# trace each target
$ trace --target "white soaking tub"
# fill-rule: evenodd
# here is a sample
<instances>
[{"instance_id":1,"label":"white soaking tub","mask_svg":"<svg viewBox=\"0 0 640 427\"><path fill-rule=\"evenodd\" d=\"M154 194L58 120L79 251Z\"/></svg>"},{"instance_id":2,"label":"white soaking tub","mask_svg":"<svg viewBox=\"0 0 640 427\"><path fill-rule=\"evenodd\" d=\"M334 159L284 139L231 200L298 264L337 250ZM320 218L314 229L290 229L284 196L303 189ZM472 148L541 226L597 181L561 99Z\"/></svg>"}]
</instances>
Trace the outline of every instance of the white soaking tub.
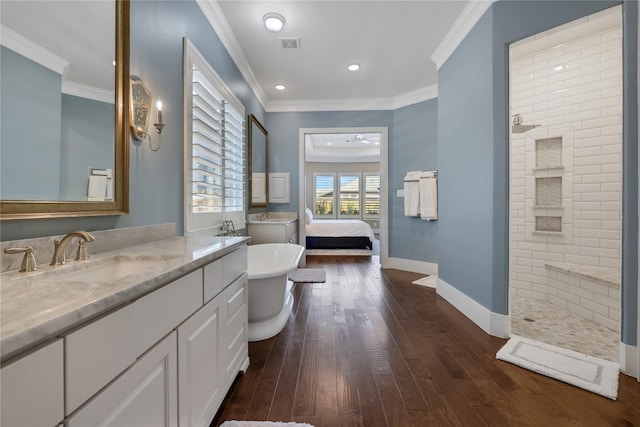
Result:
<instances>
[{"instance_id":1,"label":"white soaking tub","mask_svg":"<svg viewBox=\"0 0 640 427\"><path fill-rule=\"evenodd\" d=\"M292 283L287 279L287 274L297 269L301 258L304 252L304 247L296 244L273 243L248 246L248 322L248 341L257 341L270 338L278 334L283 328L287 321L293 305L293 296L291 292Z\"/></svg>"}]
</instances>

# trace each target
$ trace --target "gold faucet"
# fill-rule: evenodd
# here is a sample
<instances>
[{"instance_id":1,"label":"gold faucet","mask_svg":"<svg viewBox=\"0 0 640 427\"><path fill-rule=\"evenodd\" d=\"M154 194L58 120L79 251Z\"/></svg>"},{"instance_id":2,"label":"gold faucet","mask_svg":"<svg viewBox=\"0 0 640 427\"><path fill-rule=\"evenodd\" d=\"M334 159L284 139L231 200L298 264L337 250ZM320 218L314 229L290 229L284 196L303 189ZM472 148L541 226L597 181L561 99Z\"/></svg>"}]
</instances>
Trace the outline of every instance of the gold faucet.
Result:
<instances>
[{"instance_id":1,"label":"gold faucet","mask_svg":"<svg viewBox=\"0 0 640 427\"><path fill-rule=\"evenodd\" d=\"M88 258L88 255L86 251L85 242L91 242L95 240L95 237L86 231L74 231L69 233L60 240L54 240L54 250L52 260L50 265L61 265L66 263L66 258L65 251L67 245L72 238L77 237L81 240L80 241L75 260L83 260Z\"/></svg>"}]
</instances>

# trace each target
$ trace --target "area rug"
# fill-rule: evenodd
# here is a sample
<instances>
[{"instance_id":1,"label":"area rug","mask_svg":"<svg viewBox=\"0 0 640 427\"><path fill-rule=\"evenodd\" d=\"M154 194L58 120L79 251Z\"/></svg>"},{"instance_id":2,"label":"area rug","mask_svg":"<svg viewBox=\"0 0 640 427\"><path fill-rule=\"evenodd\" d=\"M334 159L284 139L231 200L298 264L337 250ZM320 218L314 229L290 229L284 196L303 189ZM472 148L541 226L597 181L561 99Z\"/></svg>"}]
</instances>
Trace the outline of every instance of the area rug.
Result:
<instances>
[{"instance_id":1,"label":"area rug","mask_svg":"<svg viewBox=\"0 0 640 427\"><path fill-rule=\"evenodd\" d=\"M306 423L284 422L255 421L226 421L219 427L314 427L311 425Z\"/></svg>"},{"instance_id":2,"label":"area rug","mask_svg":"<svg viewBox=\"0 0 640 427\"><path fill-rule=\"evenodd\" d=\"M616 400L618 391L619 365L613 362L601 359L516 335L511 335L509 341L496 354L497 359L503 360L544 375L584 389L611 399Z\"/></svg>"},{"instance_id":3,"label":"area rug","mask_svg":"<svg viewBox=\"0 0 640 427\"><path fill-rule=\"evenodd\" d=\"M288 274L289 280L299 283L322 283L326 282L326 272L324 269L312 268L298 268L298 269Z\"/></svg>"},{"instance_id":4,"label":"area rug","mask_svg":"<svg viewBox=\"0 0 640 427\"><path fill-rule=\"evenodd\" d=\"M437 280L437 275L429 275L422 278L416 280L412 282L412 284L435 289Z\"/></svg>"}]
</instances>

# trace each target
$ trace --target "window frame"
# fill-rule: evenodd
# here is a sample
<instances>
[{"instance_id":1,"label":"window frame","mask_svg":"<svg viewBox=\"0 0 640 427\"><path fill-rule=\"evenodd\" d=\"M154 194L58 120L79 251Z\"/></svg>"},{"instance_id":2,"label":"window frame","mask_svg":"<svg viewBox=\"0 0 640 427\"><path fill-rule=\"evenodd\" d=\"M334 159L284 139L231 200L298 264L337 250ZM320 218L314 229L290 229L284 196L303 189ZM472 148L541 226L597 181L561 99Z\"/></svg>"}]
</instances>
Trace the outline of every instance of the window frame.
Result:
<instances>
[{"instance_id":1,"label":"window frame","mask_svg":"<svg viewBox=\"0 0 640 427\"><path fill-rule=\"evenodd\" d=\"M246 203L246 166L245 109L243 105L209 63L188 38L184 37L183 43L184 137L184 185L183 189L184 231L185 236L204 234L216 235L225 221L230 220L234 222L235 229L245 228ZM194 181L193 177L194 129L193 87L194 65L210 86L205 89L215 91L221 96L222 126L220 130L222 167L221 165L220 209L211 209L207 212L193 212ZM235 119L232 133L230 116ZM235 136L233 145L231 136ZM228 106L234 111L230 112Z\"/></svg>"}]
</instances>

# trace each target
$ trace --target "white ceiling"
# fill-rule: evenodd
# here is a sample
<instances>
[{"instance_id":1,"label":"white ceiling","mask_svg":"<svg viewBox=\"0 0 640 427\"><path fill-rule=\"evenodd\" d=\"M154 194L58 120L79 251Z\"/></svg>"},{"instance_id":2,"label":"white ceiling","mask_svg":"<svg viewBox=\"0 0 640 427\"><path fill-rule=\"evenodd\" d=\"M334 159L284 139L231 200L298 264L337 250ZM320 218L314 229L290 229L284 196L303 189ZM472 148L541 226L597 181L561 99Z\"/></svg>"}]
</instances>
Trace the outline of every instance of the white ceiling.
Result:
<instances>
[{"instance_id":1,"label":"white ceiling","mask_svg":"<svg viewBox=\"0 0 640 427\"><path fill-rule=\"evenodd\" d=\"M320 133L316 134L305 134L305 160L309 162L352 163L358 163L367 162L371 163L380 161L380 146L382 134L378 133Z\"/></svg>"},{"instance_id":2,"label":"white ceiling","mask_svg":"<svg viewBox=\"0 0 640 427\"><path fill-rule=\"evenodd\" d=\"M436 64L430 59L433 53L468 2L455 0L369 1L300 0L294 1L264 1L218 0L218 5L247 64L268 104L339 102L351 100L389 99L434 86L437 81ZM280 13L286 20L283 30L277 34L267 31L263 24L263 15L271 12ZM280 38L299 38L301 49L283 49ZM361 64L361 70L354 72L347 71L347 66L353 63ZM277 84L286 84L287 90L278 91L273 87Z\"/></svg>"}]
</instances>

